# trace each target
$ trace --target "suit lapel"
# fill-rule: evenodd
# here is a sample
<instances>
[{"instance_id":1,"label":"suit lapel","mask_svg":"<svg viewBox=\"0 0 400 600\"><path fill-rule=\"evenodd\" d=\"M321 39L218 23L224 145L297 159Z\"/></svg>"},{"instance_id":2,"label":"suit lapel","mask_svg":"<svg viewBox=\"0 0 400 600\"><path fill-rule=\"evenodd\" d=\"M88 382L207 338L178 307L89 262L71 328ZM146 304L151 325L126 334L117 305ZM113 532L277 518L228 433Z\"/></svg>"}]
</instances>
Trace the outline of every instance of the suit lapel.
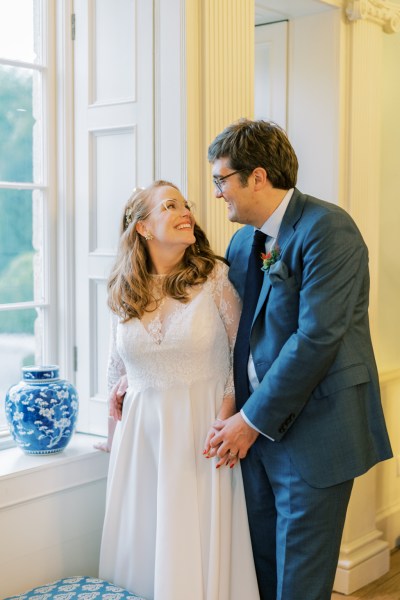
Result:
<instances>
[{"instance_id":1,"label":"suit lapel","mask_svg":"<svg viewBox=\"0 0 400 600\"><path fill-rule=\"evenodd\" d=\"M301 217L303 210L306 197L295 188L291 199L284 215L279 231L277 242L280 249L280 254L282 261L284 258L285 249L289 241L294 234L296 225ZM253 327L261 309L268 297L271 287L270 279L267 272L265 273L263 283L257 305L255 311L253 321Z\"/></svg>"}]
</instances>

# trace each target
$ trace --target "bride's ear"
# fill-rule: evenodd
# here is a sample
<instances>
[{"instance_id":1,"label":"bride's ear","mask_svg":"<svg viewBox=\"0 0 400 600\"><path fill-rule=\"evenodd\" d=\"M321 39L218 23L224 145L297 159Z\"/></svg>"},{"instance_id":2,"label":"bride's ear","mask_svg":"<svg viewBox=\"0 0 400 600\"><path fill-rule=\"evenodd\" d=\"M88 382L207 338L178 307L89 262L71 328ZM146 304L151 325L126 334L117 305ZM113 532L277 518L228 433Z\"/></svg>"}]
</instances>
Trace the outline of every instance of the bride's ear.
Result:
<instances>
[{"instance_id":1,"label":"bride's ear","mask_svg":"<svg viewBox=\"0 0 400 600\"><path fill-rule=\"evenodd\" d=\"M148 241L154 239L153 235L150 233L143 222L144 221L138 221L136 224L136 231L143 237Z\"/></svg>"},{"instance_id":2,"label":"bride's ear","mask_svg":"<svg viewBox=\"0 0 400 600\"><path fill-rule=\"evenodd\" d=\"M136 230L141 236L145 237L147 231L145 225L143 221L138 221L136 224Z\"/></svg>"}]
</instances>

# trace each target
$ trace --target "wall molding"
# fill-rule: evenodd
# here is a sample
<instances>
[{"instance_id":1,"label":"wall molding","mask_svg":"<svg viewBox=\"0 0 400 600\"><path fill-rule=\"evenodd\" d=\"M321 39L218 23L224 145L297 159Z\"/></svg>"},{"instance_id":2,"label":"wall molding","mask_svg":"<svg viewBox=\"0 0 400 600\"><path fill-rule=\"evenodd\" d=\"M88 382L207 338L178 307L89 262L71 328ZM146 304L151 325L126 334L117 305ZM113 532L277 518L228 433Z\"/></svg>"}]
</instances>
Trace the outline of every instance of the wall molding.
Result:
<instances>
[{"instance_id":1,"label":"wall molding","mask_svg":"<svg viewBox=\"0 0 400 600\"><path fill-rule=\"evenodd\" d=\"M383 534L376 529L348 544L342 544L340 554L334 585L334 590L347 595L375 580L388 572L390 557L388 543L381 539Z\"/></svg>"},{"instance_id":2,"label":"wall molding","mask_svg":"<svg viewBox=\"0 0 400 600\"><path fill-rule=\"evenodd\" d=\"M396 369L388 371L383 371L379 373L379 381L381 385L382 385L394 382L400 380L400 369Z\"/></svg>"},{"instance_id":3,"label":"wall molding","mask_svg":"<svg viewBox=\"0 0 400 600\"><path fill-rule=\"evenodd\" d=\"M400 531L400 501L378 511L376 517L376 525L383 534L383 538L388 542L391 549L398 547L400 544L400 536L398 532Z\"/></svg>"},{"instance_id":4,"label":"wall molding","mask_svg":"<svg viewBox=\"0 0 400 600\"><path fill-rule=\"evenodd\" d=\"M398 33L400 30L400 5L384 0L350 0L346 7L345 12L349 21L368 20L381 26L385 33Z\"/></svg>"}]
</instances>

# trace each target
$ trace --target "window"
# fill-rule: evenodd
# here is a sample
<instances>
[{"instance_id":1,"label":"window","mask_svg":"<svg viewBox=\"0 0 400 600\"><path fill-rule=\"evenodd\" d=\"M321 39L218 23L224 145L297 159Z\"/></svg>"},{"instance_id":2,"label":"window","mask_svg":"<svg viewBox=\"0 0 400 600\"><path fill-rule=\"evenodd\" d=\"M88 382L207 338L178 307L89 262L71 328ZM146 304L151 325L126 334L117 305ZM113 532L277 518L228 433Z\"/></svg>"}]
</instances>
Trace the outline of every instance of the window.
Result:
<instances>
[{"instance_id":1,"label":"window","mask_svg":"<svg viewBox=\"0 0 400 600\"><path fill-rule=\"evenodd\" d=\"M55 299L55 278L51 267L55 257L54 212L54 167L50 162L50 149L55 147L54 127L51 121L51 113L54 76L48 60L54 50L48 44L52 22L48 0L1 0L0 5L0 260L0 433L7 430L4 409L4 400L7 388L21 379L21 366L55 361L51 351L55 343L50 339L52 306Z\"/></svg>"}]
</instances>

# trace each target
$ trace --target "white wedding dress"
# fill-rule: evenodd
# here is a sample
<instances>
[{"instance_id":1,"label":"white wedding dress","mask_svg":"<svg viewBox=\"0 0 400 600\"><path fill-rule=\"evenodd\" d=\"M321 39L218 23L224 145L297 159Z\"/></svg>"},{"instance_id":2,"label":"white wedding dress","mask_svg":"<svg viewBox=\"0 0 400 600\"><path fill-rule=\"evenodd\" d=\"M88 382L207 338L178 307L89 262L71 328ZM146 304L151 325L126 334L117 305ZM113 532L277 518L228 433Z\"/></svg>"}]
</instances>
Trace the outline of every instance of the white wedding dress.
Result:
<instances>
[{"instance_id":1,"label":"white wedding dress","mask_svg":"<svg viewBox=\"0 0 400 600\"><path fill-rule=\"evenodd\" d=\"M207 459L202 455L206 435L220 408L224 393L232 393L231 354L237 328L239 307L236 293L227 278L227 267L219 260L207 282L193 289L189 303L185 304L170 298L164 299L156 311L123 324L114 316L109 369L109 387L126 371L129 385L124 401L122 421L118 423L111 449L105 518L100 559L100 576L149 600L259 600L251 547L240 466L215 468L216 459ZM155 291L162 286L162 276L152 276Z\"/></svg>"}]
</instances>

